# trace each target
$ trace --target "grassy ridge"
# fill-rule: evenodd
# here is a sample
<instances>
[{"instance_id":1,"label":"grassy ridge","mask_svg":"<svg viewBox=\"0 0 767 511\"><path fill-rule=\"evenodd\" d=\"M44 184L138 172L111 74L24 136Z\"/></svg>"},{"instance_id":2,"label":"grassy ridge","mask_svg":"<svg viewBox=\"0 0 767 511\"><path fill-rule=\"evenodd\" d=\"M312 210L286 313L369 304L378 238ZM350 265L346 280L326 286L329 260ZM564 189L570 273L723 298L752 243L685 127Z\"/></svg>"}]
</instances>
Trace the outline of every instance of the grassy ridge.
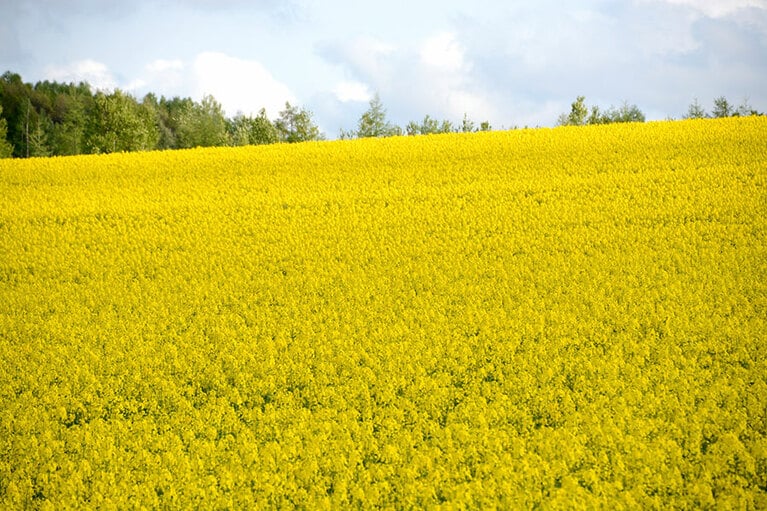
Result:
<instances>
[{"instance_id":1,"label":"grassy ridge","mask_svg":"<svg viewBox=\"0 0 767 511\"><path fill-rule=\"evenodd\" d=\"M466 507L755 508L767 506L767 363L765 359L767 122L763 117L501 132L0 162L0 363L6 375L0 382L0 501L8 507L199 508L295 507Z\"/></svg>"}]
</instances>

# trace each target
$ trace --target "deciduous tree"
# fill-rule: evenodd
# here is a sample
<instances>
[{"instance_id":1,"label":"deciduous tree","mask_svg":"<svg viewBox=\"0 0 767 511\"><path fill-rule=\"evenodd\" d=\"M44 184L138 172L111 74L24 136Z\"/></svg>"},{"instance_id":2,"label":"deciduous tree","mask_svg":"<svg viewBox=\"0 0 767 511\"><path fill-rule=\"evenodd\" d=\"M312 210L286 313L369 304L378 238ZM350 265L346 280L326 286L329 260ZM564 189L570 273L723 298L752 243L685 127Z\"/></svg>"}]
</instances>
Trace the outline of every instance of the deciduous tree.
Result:
<instances>
[{"instance_id":1,"label":"deciduous tree","mask_svg":"<svg viewBox=\"0 0 767 511\"><path fill-rule=\"evenodd\" d=\"M320 140L324 138L317 127L312 120L312 113L304 108L299 108L286 102L284 110L279 113L279 117L273 122L278 132L280 142L294 143L299 142Z\"/></svg>"},{"instance_id":2,"label":"deciduous tree","mask_svg":"<svg viewBox=\"0 0 767 511\"><path fill-rule=\"evenodd\" d=\"M7 158L12 156L13 151L13 147L7 140L7 123L6 119L2 115L2 106L0 103L0 158Z\"/></svg>"}]
</instances>

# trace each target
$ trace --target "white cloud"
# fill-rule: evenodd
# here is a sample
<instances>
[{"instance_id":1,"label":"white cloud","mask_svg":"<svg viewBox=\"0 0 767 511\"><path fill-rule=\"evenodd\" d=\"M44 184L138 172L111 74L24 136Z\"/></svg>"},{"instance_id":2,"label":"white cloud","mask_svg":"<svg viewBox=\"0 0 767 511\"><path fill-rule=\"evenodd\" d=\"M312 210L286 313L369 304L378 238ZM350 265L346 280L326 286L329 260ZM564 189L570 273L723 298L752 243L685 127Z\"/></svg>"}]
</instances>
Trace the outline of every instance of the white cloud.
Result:
<instances>
[{"instance_id":1,"label":"white cloud","mask_svg":"<svg viewBox=\"0 0 767 511\"><path fill-rule=\"evenodd\" d=\"M699 12L708 17L715 18L725 17L745 8L754 8L767 9L767 0L655 0L662 2L677 5L685 6Z\"/></svg>"},{"instance_id":2,"label":"white cloud","mask_svg":"<svg viewBox=\"0 0 767 511\"><path fill-rule=\"evenodd\" d=\"M466 57L466 51L454 33L444 32L426 38L421 44L418 50L422 90L420 101L437 111L436 115L445 116L454 120L462 118L465 113L471 117L486 119L493 111L488 101L477 87L472 75L472 64Z\"/></svg>"},{"instance_id":3,"label":"white cloud","mask_svg":"<svg viewBox=\"0 0 767 511\"><path fill-rule=\"evenodd\" d=\"M117 88L117 83L111 72L105 64L90 59L86 59L64 66L48 66L44 71L44 77L49 80L63 82L78 82L85 81L97 90L109 91Z\"/></svg>"},{"instance_id":4,"label":"white cloud","mask_svg":"<svg viewBox=\"0 0 767 511\"><path fill-rule=\"evenodd\" d=\"M422 63L433 68L449 72L461 72L465 66L463 47L458 43L454 34L449 33L444 33L438 34L425 40L420 49L420 58Z\"/></svg>"},{"instance_id":5,"label":"white cloud","mask_svg":"<svg viewBox=\"0 0 767 511\"><path fill-rule=\"evenodd\" d=\"M334 89L333 92L336 98L342 103L353 102L367 102L373 97L367 85L363 83L355 81L342 81L337 84Z\"/></svg>"},{"instance_id":6,"label":"white cloud","mask_svg":"<svg viewBox=\"0 0 767 511\"><path fill-rule=\"evenodd\" d=\"M296 99L288 87L273 77L271 73L257 61L241 59L217 52L204 52L197 56L192 66L194 95L199 99L206 94L212 94L222 105L227 115L234 115L238 112L254 114L264 107L270 117L275 117L284 107L286 101L296 104Z\"/></svg>"},{"instance_id":7,"label":"white cloud","mask_svg":"<svg viewBox=\"0 0 767 511\"><path fill-rule=\"evenodd\" d=\"M149 84L143 79L139 78L131 81L122 88L128 92L133 92L142 89Z\"/></svg>"},{"instance_id":8,"label":"white cloud","mask_svg":"<svg viewBox=\"0 0 767 511\"><path fill-rule=\"evenodd\" d=\"M371 90L379 91L392 121L403 125L411 120L420 120L424 115L459 122L465 114L474 119L495 121L496 111L473 75L473 63L467 58L465 48L454 32L438 32L408 45L396 46L387 42L370 38L360 38L324 46L325 57L342 66L352 79L336 86L332 91L333 95L339 102L344 103L354 97L359 101L369 100Z\"/></svg>"},{"instance_id":9,"label":"white cloud","mask_svg":"<svg viewBox=\"0 0 767 511\"><path fill-rule=\"evenodd\" d=\"M360 37L335 45L331 45L325 49L329 57L345 66L349 66L355 74L364 77L366 82L375 84L376 88L387 88L393 77L392 61L396 58L399 50L396 46L378 39L367 37Z\"/></svg>"},{"instance_id":10,"label":"white cloud","mask_svg":"<svg viewBox=\"0 0 767 511\"><path fill-rule=\"evenodd\" d=\"M180 71L184 68L184 64L181 60L177 59L171 60L161 59L157 59L150 63L146 67L147 71L157 73L162 73L170 71Z\"/></svg>"},{"instance_id":11,"label":"white cloud","mask_svg":"<svg viewBox=\"0 0 767 511\"><path fill-rule=\"evenodd\" d=\"M186 79L185 72L186 67L183 61L176 59L171 60L161 59L156 59L145 66L146 81L150 88L155 92L163 94L178 94L182 88Z\"/></svg>"}]
</instances>

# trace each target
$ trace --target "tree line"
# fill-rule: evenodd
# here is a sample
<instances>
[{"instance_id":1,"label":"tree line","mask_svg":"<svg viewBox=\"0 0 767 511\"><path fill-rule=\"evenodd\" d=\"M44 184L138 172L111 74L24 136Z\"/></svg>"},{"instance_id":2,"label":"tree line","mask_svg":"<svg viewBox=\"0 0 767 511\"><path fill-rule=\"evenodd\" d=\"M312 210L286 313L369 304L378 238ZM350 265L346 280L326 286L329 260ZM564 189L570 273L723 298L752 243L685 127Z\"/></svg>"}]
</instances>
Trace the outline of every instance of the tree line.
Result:
<instances>
[{"instance_id":1,"label":"tree line","mask_svg":"<svg viewBox=\"0 0 767 511\"><path fill-rule=\"evenodd\" d=\"M34 84L25 83L18 74L7 72L0 76L0 157L26 157L190 148L197 147L254 145L322 140L325 136L314 122L312 113L304 108L287 103L276 119L269 119L264 108L256 116L240 114L230 118L225 116L221 104L208 94L198 102L187 97L159 98L153 93L147 94L140 100L118 89L111 92L95 91L86 82L68 83L41 81ZM369 108L360 116L356 129L340 132L341 139L464 132L490 131L493 127L486 121L477 124L465 115L459 124L426 115L421 121L410 121L404 129L388 121L380 96L376 94L369 102ZM602 110L597 106L587 107L584 96L578 96L571 106L570 112L559 115L557 125L582 125L645 121L645 114L635 105L625 102L620 106ZM723 97L715 98L713 110L709 115L696 99L689 107L685 118L722 117L752 115L762 115L744 102L736 108Z\"/></svg>"},{"instance_id":2,"label":"tree line","mask_svg":"<svg viewBox=\"0 0 767 511\"><path fill-rule=\"evenodd\" d=\"M221 104L212 96L206 95L199 102L187 97L159 98L153 93L147 94L140 100L118 89L111 92L94 91L87 82L67 83L44 81L33 84L25 83L18 74L7 72L0 77L0 156L26 157L190 148L195 147L252 145L282 142L289 143L323 139L310 111L287 103L276 119L269 119L264 108L255 116L239 114L231 118L225 117Z\"/></svg>"},{"instance_id":3,"label":"tree line","mask_svg":"<svg viewBox=\"0 0 767 511\"><path fill-rule=\"evenodd\" d=\"M575 126L629 122L645 122L645 115L636 105L625 102L619 107L613 106L606 110L602 110L597 106L587 106L585 102L585 96L578 96L571 106L570 112L561 114L558 119L557 126ZM687 119L716 118L763 115L748 104L748 100L744 100L737 108L727 100L723 95L714 99L714 107L711 113L706 112L705 108L696 99L690 104L686 113L682 118Z\"/></svg>"}]
</instances>

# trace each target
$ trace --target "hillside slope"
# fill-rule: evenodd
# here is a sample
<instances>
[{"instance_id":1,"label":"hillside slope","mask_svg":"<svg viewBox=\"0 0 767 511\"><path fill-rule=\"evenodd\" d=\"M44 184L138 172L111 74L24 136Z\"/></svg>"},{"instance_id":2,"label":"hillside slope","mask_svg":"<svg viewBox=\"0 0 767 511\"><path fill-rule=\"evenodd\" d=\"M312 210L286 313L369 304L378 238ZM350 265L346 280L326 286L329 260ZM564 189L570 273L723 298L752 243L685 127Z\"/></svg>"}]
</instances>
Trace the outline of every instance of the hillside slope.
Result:
<instances>
[{"instance_id":1,"label":"hillside slope","mask_svg":"<svg viewBox=\"0 0 767 511\"><path fill-rule=\"evenodd\" d=\"M434 136L0 162L0 502L4 508L203 508L304 507L310 509L391 507L500 508L767 508L767 243L767 118L745 118Z\"/></svg>"}]
</instances>

